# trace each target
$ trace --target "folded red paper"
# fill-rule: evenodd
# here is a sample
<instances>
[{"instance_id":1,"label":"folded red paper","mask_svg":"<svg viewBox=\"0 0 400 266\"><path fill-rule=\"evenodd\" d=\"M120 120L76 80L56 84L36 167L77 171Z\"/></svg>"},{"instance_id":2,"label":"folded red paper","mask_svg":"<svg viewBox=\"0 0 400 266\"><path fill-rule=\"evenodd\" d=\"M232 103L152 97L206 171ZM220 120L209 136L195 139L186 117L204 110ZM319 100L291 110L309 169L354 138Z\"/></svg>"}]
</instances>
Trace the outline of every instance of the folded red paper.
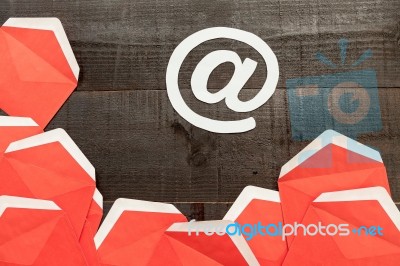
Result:
<instances>
[{"instance_id":1,"label":"folded red paper","mask_svg":"<svg viewBox=\"0 0 400 266\"><path fill-rule=\"evenodd\" d=\"M86 223L89 224L93 231L93 239L99 227L103 216L103 197L98 189L96 187L89 209L86 219Z\"/></svg>"},{"instance_id":2,"label":"folded red paper","mask_svg":"<svg viewBox=\"0 0 400 266\"><path fill-rule=\"evenodd\" d=\"M77 236L81 234L93 196L95 188L95 169L64 130L56 129L11 143L0 162L0 184L0 195L9 195L52 200L68 214Z\"/></svg>"},{"instance_id":3,"label":"folded red paper","mask_svg":"<svg viewBox=\"0 0 400 266\"><path fill-rule=\"evenodd\" d=\"M15 141L44 132L41 128L33 119L26 117L0 116L0 158L10 143Z\"/></svg>"},{"instance_id":4,"label":"folded red paper","mask_svg":"<svg viewBox=\"0 0 400 266\"><path fill-rule=\"evenodd\" d=\"M329 231L331 235L305 235L301 232L294 239L283 265L373 265L398 266L400 259L400 213L387 191L380 187L358 189L324 193L312 202L306 213L302 222L306 226L321 223L325 226L332 225L348 224L349 232L342 234L332 234L336 231L333 225Z\"/></svg>"},{"instance_id":5,"label":"folded red paper","mask_svg":"<svg viewBox=\"0 0 400 266\"><path fill-rule=\"evenodd\" d=\"M92 200L89 209L84 226L82 232L80 236L79 242L84 252L89 265L100 265L100 260L95 246L94 239L96 233L101 221L103 214L103 198L100 192L96 189Z\"/></svg>"},{"instance_id":6,"label":"folded red paper","mask_svg":"<svg viewBox=\"0 0 400 266\"><path fill-rule=\"evenodd\" d=\"M168 204L124 199L118 199L114 204L95 237L96 244L102 265L234 265L258 265L256 259L242 236L216 235L210 236L204 235L204 227L219 227L229 225L229 221L190 222L182 222L187 220L173 205Z\"/></svg>"},{"instance_id":7,"label":"folded red paper","mask_svg":"<svg viewBox=\"0 0 400 266\"><path fill-rule=\"evenodd\" d=\"M0 108L10 115L32 117L39 125L43 129L57 112L76 87L79 73L79 68L61 23L57 18L10 18L0 29L0 68L3 72L0 76Z\"/></svg>"},{"instance_id":8,"label":"folded red paper","mask_svg":"<svg viewBox=\"0 0 400 266\"><path fill-rule=\"evenodd\" d=\"M278 183L283 212L284 222L289 224L300 223L310 204L322 193L326 192L375 186L382 186L390 193L386 170L379 153L374 150L332 130L327 130L287 163L282 167ZM288 237L289 248L294 237Z\"/></svg>"},{"instance_id":9,"label":"folded red paper","mask_svg":"<svg viewBox=\"0 0 400 266\"><path fill-rule=\"evenodd\" d=\"M230 235L226 233L228 227L233 221L224 221L216 221L190 222L173 224L166 232L162 240L159 244L157 252L149 265L181 265L186 266L230 265L241 266L248 265L257 266L259 264L243 236L237 235Z\"/></svg>"},{"instance_id":10,"label":"folded red paper","mask_svg":"<svg viewBox=\"0 0 400 266\"><path fill-rule=\"evenodd\" d=\"M283 224L283 219L281 205L278 191L274 191L252 186L248 186L242 191L229 210L223 219L236 222L243 226L249 225L255 227L263 232L257 232L247 243L256 257L260 265L281 265L287 252L287 243L279 237L277 230L278 224ZM249 228L246 229L248 232Z\"/></svg>"},{"instance_id":11,"label":"folded red paper","mask_svg":"<svg viewBox=\"0 0 400 266\"><path fill-rule=\"evenodd\" d=\"M173 205L161 203L136 200L122 199L115 200L115 202L98 231L95 237L95 242L102 265L134 265L138 266L143 265L155 265L153 260L165 253L159 243L163 241L165 232L173 223L187 221L185 216L178 211ZM157 252L161 252L159 256ZM159 263L163 262L159 259ZM173 256L173 254L168 255Z\"/></svg>"},{"instance_id":12,"label":"folded red paper","mask_svg":"<svg viewBox=\"0 0 400 266\"><path fill-rule=\"evenodd\" d=\"M91 265L86 262L84 254L78 242L78 239L70 222L67 215L52 201L6 196L0 196L0 265L7 265L58 266L70 266Z\"/></svg>"}]
</instances>

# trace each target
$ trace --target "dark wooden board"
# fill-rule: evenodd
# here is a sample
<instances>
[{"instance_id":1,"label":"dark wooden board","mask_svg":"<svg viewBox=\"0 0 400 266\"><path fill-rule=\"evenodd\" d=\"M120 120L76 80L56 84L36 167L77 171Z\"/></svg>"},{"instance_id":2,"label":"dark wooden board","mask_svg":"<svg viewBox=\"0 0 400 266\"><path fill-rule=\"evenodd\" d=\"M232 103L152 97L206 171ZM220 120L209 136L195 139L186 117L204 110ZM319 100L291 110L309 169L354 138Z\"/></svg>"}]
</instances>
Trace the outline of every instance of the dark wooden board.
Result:
<instances>
[{"instance_id":1,"label":"dark wooden board","mask_svg":"<svg viewBox=\"0 0 400 266\"><path fill-rule=\"evenodd\" d=\"M181 41L194 32L208 27L223 26L234 27L254 33L266 41L277 55L280 66L280 88L284 88L286 80L290 78L336 72L317 61L313 55L320 50L336 63L340 63L338 40L342 38L350 39L347 64L351 64L367 49L372 49L374 56L356 69L374 68L377 72L380 87L400 87L400 53L398 42L400 15L400 0L378 1L374 0L362 1L330 1L326 0L286 1L271 0L265 1L192 1L170 0L166 1L94 0L55 1L47 0L34 1L30 0L19 1L11 0L0 2L0 23L12 16L54 16L60 18L69 37L82 71L78 90L164 90L166 68L172 51ZM239 53L243 59L248 56L260 63L257 70L245 87L258 88L265 80L265 66L259 54L247 45L233 41L216 40L205 43L194 50L183 64L180 79L183 88L188 88L192 71L203 56L217 49L233 49ZM221 88L232 72L232 65L224 64L209 82L209 88ZM355 68L345 66L338 69L345 71Z\"/></svg>"},{"instance_id":2,"label":"dark wooden board","mask_svg":"<svg viewBox=\"0 0 400 266\"><path fill-rule=\"evenodd\" d=\"M201 221L204 220L215 220L222 219L232 204L227 202L225 203L209 203L199 202L193 203L187 202L179 203L173 203L178 209L181 212L186 216L188 220L192 220L192 219ZM103 219L107 214L112 206L114 202L112 201L105 201L103 206L104 212Z\"/></svg>"},{"instance_id":3,"label":"dark wooden board","mask_svg":"<svg viewBox=\"0 0 400 266\"><path fill-rule=\"evenodd\" d=\"M182 92L191 106L202 114L212 117L238 118L252 115L257 121L257 128L244 134L216 134L196 128L177 115L170 104L165 91L122 91L100 92L75 92L56 117L49 128L64 127L96 167L99 187L107 200L124 197L158 201L179 202L232 202L246 185L256 185L277 190L277 180L281 167L304 147L310 141L295 141L291 140L286 94L285 90L278 90L266 104L250 114L239 115L230 112L223 104L215 106L200 103L190 96L191 92L187 90ZM381 132L358 136L361 142L379 149L386 165L395 200L400 200L400 151L399 147L400 131L400 110L396 108L400 99L400 88L386 88L379 91L380 96L383 128ZM246 90L244 94L251 94L254 90Z\"/></svg>"}]
</instances>

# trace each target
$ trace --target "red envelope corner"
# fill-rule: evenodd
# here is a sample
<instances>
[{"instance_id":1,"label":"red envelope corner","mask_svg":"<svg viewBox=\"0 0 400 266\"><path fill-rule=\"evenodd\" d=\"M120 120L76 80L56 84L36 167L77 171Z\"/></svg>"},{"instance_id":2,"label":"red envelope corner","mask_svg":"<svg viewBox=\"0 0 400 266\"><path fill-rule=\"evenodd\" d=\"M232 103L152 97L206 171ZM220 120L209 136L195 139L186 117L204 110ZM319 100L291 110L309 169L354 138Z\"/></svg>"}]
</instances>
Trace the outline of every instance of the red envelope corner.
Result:
<instances>
[{"instance_id":1,"label":"red envelope corner","mask_svg":"<svg viewBox=\"0 0 400 266\"><path fill-rule=\"evenodd\" d=\"M93 236L94 237L100 225L103 215L103 197L99 190L96 187L89 209L86 219L86 223L90 224L90 226L93 230L94 233Z\"/></svg>"},{"instance_id":2,"label":"red envelope corner","mask_svg":"<svg viewBox=\"0 0 400 266\"><path fill-rule=\"evenodd\" d=\"M240 194L231 207L223 219L237 222L241 225L247 224L254 225L260 224L263 226L283 224L283 219L279 193L280 192L252 186L247 186ZM281 265L287 252L287 243L278 235L274 235L277 231L267 229L272 233L261 232L264 236L259 233L251 239L247 241L249 246L256 257L260 265Z\"/></svg>"},{"instance_id":3,"label":"red envelope corner","mask_svg":"<svg viewBox=\"0 0 400 266\"><path fill-rule=\"evenodd\" d=\"M374 150L351 139L332 130L328 130L323 133L298 154L282 167L278 183L283 212L284 222L289 224L300 223L309 206L321 193L333 191L362 188L374 186L382 186L390 193L386 170L379 153ZM290 248L293 237L289 237L287 240Z\"/></svg>"},{"instance_id":4,"label":"red envelope corner","mask_svg":"<svg viewBox=\"0 0 400 266\"><path fill-rule=\"evenodd\" d=\"M9 195L52 200L67 213L78 237L80 236L91 203L95 188L95 169L64 130L60 129L56 129L11 143L0 162L0 172L2 173L0 177L0 195Z\"/></svg>"},{"instance_id":5,"label":"red envelope corner","mask_svg":"<svg viewBox=\"0 0 400 266\"><path fill-rule=\"evenodd\" d=\"M103 198L100 192L96 189L92 199L86 219L79 241L80 244L84 252L89 265L100 265L100 261L98 256L96 246L95 248L94 238L101 221L103 214Z\"/></svg>"},{"instance_id":6,"label":"red envelope corner","mask_svg":"<svg viewBox=\"0 0 400 266\"><path fill-rule=\"evenodd\" d=\"M78 243L78 240L68 219L64 212L52 201L5 196L0 196L0 265L7 265L58 266L72 266L87 265L84 255Z\"/></svg>"},{"instance_id":7,"label":"red envelope corner","mask_svg":"<svg viewBox=\"0 0 400 266\"><path fill-rule=\"evenodd\" d=\"M223 221L211 221L176 223L171 226L167 231L163 240L159 242L159 246L157 252L152 258L150 265L182 265L192 266L233 265L237 266L246 265L250 265L255 266L259 264L243 236L226 234L226 227L233 222L229 221Z\"/></svg>"},{"instance_id":8,"label":"red envelope corner","mask_svg":"<svg viewBox=\"0 0 400 266\"><path fill-rule=\"evenodd\" d=\"M294 239L283 265L374 265L397 266L400 260L400 213L385 188L379 187L371 187L351 190L323 193L309 207L301 224L306 225L321 223L325 226L332 225L348 224L348 234L340 235L330 226L330 235L323 236L319 234L312 236L299 233ZM378 226L382 228L379 235Z\"/></svg>"},{"instance_id":9,"label":"red envelope corner","mask_svg":"<svg viewBox=\"0 0 400 266\"><path fill-rule=\"evenodd\" d=\"M0 154L4 153L9 144L14 141L44 132L39 126L33 119L26 117L0 116Z\"/></svg>"},{"instance_id":10,"label":"red envelope corner","mask_svg":"<svg viewBox=\"0 0 400 266\"><path fill-rule=\"evenodd\" d=\"M159 244L162 240L165 232L173 223L187 221L186 217L182 214L172 204L125 199L117 199L113 205L98 231L95 237L95 242L102 265L133 265L137 266L144 265L153 265L148 262L153 258Z\"/></svg>"},{"instance_id":11,"label":"red envelope corner","mask_svg":"<svg viewBox=\"0 0 400 266\"><path fill-rule=\"evenodd\" d=\"M0 76L0 108L10 115L15 116L32 117L43 129L57 112L76 87L79 73L79 67L61 23L57 18L10 18L0 29L0 68L3 72Z\"/></svg>"}]
</instances>

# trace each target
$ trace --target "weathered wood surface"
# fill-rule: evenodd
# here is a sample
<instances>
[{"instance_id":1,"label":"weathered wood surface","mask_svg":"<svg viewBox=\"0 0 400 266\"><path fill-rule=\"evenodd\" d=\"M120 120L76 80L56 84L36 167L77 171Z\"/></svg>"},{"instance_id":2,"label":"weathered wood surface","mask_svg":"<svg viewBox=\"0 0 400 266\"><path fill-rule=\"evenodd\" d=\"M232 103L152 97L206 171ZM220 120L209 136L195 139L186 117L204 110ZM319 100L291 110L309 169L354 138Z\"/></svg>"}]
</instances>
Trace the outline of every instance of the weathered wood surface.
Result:
<instances>
[{"instance_id":1,"label":"weathered wood surface","mask_svg":"<svg viewBox=\"0 0 400 266\"><path fill-rule=\"evenodd\" d=\"M380 150L387 168L394 199L400 203L400 111L398 107L400 102L400 0L337 1L321 0L214 1L148 0L79 0L63 1L41 0L1 0L0 5L0 23L13 16L28 17L53 16L61 19L81 68L79 86L48 128L64 127L96 167L99 187L109 205L115 198L124 197L157 201L176 202L189 217L200 219L222 218L229 205L246 185L256 185L276 190L280 167L308 143L291 140L287 98L285 83L287 79L305 76L318 75L370 68L377 72L383 127L381 132L362 135L359 140ZM179 80L185 98L194 110L209 117L224 119L254 116L257 122L257 128L247 133L236 135L223 135L206 132L192 126L177 115L168 100L165 89L165 73L169 58L176 45L189 35L201 29L216 26L234 27L255 33L268 43L276 54L280 65L280 82L275 95L263 106L250 114L235 114L228 110L223 103L213 106L200 103L194 98L189 89L191 73L201 58L209 52L218 49L234 49L242 58L249 57L259 62L256 72L246 85L247 90L241 94L243 98L252 97L265 79L265 68L260 56L250 47L238 42L217 40L201 45L193 51L182 66ZM348 62L352 63L367 49L372 49L374 56L355 69L347 66L333 70L321 64L314 56L319 50L340 65L338 41L341 37L350 40L347 54ZM223 88L234 70L231 65L225 64L214 72L209 82L209 88Z\"/></svg>"},{"instance_id":2,"label":"weathered wood surface","mask_svg":"<svg viewBox=\"0 0 400 266\"><path fill-rule=\"evenodd\" d=\"M173 202L220 202L228 202L233 200L246 185L256 185L276 190L280 167L300 151L309 141L300 142L291 140L286 94L285 90L278 90L272 98L262 107L251 113L257 122L257 127L252 131L241 134L215 134L194 127L177 115L170 104L165 91L149 91L75 92L54 120L49 128L64 127L96 167L99 187L108 200L124 197ZM387 169L395 200L400 200L400 154L399 143L400 121L400 109L396 107L400 101L400 88L388 88L380 90L382 121L384 128L381 132L361 135L358 140L380 150ZM186 90L182 93L194 110L209 117L240 118L251 114L239 115L231 112L222 104L215 106L200 103L190 96L190 91ZM252 94L254 90L246 90L243 95Z\"/></svg>"},{"instance_id":3,"label":"weathered wood surface","mask_svg":"<svg viewBox=\"0 0 400 266\"><path fill-rule=\"evenodd\" d=\"M294 0L242 1L220 1L168 0L164 1L146 0L89 0L57 1L9 0L0 2L0 22L11 16L54 16L60 18L68 35L82 70L78 90L164 90L166 66L174 48L185 38L196 31L209 27L222 26L233 27L249 31L259 36L269 44L279 59L281 76L279 87L285 87L285 79L334 72L317 61L314 56L317 51L323 52L335 62L340 63L337 41L341 38L348 38L350 42L348 53L348 63L352 63L368 48L373 49L374 57L357 68L374 68L378 71L379 86L384 87L400 87L400 52L398 48L398 37L400 17L400 0L336 1ZM182 67L180 78L183 87L188 87L192 70L204 55L216 49L235 49L242 57L248 56L260 62L255 75L248 81L247 88L258 88L265 80L265 68L260 57L254 50L243 44L232 41L214 41L200 46L192 52ZM219 72L218 78L210 80L209 88L220 88L223 81L229 78L232 69L230 65L225 65Z\"/></svg>"},{"instance_id":4,"label":"weathered wood surface","mask_svg":"<svg viewBox=\"0 0 400 266\"><path fill-rule=\"evenodd\" d=\"M181 203L181 202L176 203L175 201L174 206L176 206L178 210L186 216L188 220L215 220L222 219L225 215L229 209L232 203L226 203L222 202L218 203L212 203L196 202L192 203L188 202ZM112 201L104 201L104 212L103 219L107 215L113 203Z\"/></svg>"}]
</instances>

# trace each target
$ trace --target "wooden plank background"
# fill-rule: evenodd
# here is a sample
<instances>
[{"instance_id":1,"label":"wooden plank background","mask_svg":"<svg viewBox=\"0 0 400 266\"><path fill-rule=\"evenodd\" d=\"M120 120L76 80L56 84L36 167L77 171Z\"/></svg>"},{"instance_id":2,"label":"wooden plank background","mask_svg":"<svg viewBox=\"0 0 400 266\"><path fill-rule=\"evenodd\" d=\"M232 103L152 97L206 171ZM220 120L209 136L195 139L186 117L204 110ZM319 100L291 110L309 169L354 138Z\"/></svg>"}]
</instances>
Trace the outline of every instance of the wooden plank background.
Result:
<instances>
[{"instance_id":1,"label":"wooden plank background","mask_svg":"<svg viewBox=\"0 0 400 266\"><path fill-rule=\"evenodd\" d=\"M58 17L63 23L81 69L79 86L49 126L48 130L59 127L65 128L97 169L98 187L105 197L107 209L117 197L122 197L175 203L189 218L204 219L220 219L245 185L255 185L277 190L277 179L281 166L304 147L310 141L292 141L285 81L290 78L333 73L337 71L326 68L313 57L320 50L335 62L340 61L337 41L342 38L349 39L348 60L353 63L368 47L373 50L374 56L356 69L374 68L377 72L383 127L382 132L360 135L359 140L380 150L387 168L394 200L400 203L400 111L398 107L400 102L400 0L342 0L338 1L322 0L246 0L201 1L177 0L74 0L64 1L42 0L1 0L0 5L0 24L10 17ZM234 27L255 33L268 43L276 54L280 65L280 82L274 96L262 107L251 113L257 121L256 129L243 134L215 134L191 126L174 111L167 97L165 82L166 66L174 48L186 37L199 30L215 26ZM223 119L247 117L249 114L234 114L222 104L206 105L195 99L190 91L190 78L194 68L204 55L217 49L232 49L240 55L261 62L260 56L251 48L239 42L215 40L199 46L188 57L182 67L179 80L183 96L194 110L209 117ZM265 79L265 65L261 63L241 94L242 99L249 98L256 93ZM209 81L209 89L222 88L230 78L234 68L227 63L216 70Z\"/></svg>"}]
</instances>

